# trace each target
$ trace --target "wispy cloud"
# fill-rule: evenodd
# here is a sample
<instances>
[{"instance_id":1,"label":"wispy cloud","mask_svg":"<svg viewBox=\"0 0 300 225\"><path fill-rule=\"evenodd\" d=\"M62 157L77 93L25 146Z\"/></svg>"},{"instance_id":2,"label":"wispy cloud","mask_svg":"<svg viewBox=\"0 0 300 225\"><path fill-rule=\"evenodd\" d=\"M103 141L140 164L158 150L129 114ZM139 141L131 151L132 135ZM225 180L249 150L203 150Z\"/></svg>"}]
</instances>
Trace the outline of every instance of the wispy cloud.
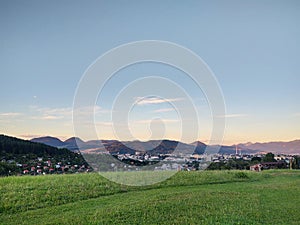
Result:
<instances>
[{"instance_id":1,"label":"wispy cloud","mask_svg":"<svg viewBox=\"0 0 300 225\"><path fill-rule=\"evenodd\" d=\"M111 110L102 108L102 107L96 105L94 108L95 114L105 114L110 113L113 111Z\"/></svg>"},{"instance_id":2,"label":"wispy cloud","mask_svg":"<svg viewBox=\"0 0 300 225\"><path fill-rule=\"evenodd\" d=\"M59 116L57 117L71 116L72 114L72 108L68 107L64 108L51 108L46 107L42 108L36 108L36 112L37 111L41 113L45 116L49 115L50 116Z\"/></svg>"},{"instance_id":3,"label":"wispy cloud","mask_svg":"<svg viewBox=\"0 0 300 225\"><path fill-rule=\"evenodd\" d=\"M8 113L0 113L0 117L14 117L22 115L22 113L10 112L6 112Z\"/></svg>"},{"instance_id":4,"label":"wispy cloud","mask_svg":"<svg viewBox=\"0 0 300 225\"><path fill-rule=\"evenodd\" d=\"M180 122L180 120L164 119L156 120L158 119L154 119L152 120L137 120L132 122L135 123L142 124L157 123L161 123L159 122L166 123L176 123Z\"/></svg>"},{"instance_id":5,"label":"wispy cloud","mask_svg":"<svg viewBox=\"0 0 300 225\"><path fill-rule=\"evenodd\" d=\"M147 98L142 97L138 97L134 99L136 100L136 104L141 105L154 104L158 104L172 102L181 101L184 99L182 98L166 98L150 97L145 97Z\"/></svg>"},{"instance_id":6,"label":"wispy cloud","mask_svg":"<svg viewBox=\"0 0 300 225\"><path fill-rule=\"evenodd\" d=\"M105 114L110 113L113 111L106 109L105 109L99 106L95 105L96 106L85 106L75 109L74 112L75 113L78 115L84 116L84 115L97 114ZM71 112L72 114L72 111Z\"/></svg>"},{"instance_id":7,"label":"wispy cloud","mask_svg":"<svg viewBox=\"0 0 300 225\"><path fill-rule=\"evenodd\" d=\"M291 115L294 117L300 117L300 113L295 113Z\"/></svg>"},{"instance_id":8,"label":"wispy cloud","mask_svg":"<svg viewBox=\"0 0 300 225\"><path fill-rule=\"evenodd\" d=\"M246 117L249 115L247 114L224 114L226 115L222 115L216 116L219 118L237 118Z\"/></svg>"},{"instance_id":9,"label":"wispy cloud","mask_svg":"<svg viewBox=\"0 0 300 225\"><path fill-rule=\"evenodd\" d=\"M168 112L176 110L172 108L164 108L160 109L154 110L155 113Z\"/></svg>"},{"instance_id":10,"label":"wispy cloud","mask_svg":"<svg viewBox=\"0 0 300 225\"><path fill-rule=\"evenodd\" d=\"M63 120L61 119L68 120L72 120L73 108L70 107L54 108L45 107L31 106L32 114L33 112L34 116L29 117L33 119L48 120ZM102 108L101 107L96 105L96 106L87 107L87 106L80 108L75 111L76 114L80 116L84 116L92 114L99 114L110 113L110 111Z\"/></svg>"},{"instance_id":11,"label":"wispy cloud","mask_svg":"<svg viewBox=\"0 0 300 225\"><path fill-rule=\"evenodd\" d=\"M42 107L32 106L30 107L31 111L31 115L32 114L34 115L29 118L36 120L48 120L46 121L52 120L56 120L67 119L71 120L72 112L72 108L69 107L65 108L56 108Z\"/></svg>"},{"instance_id":12,"label":"wispy cloud","mask_svg":"<svg viewBox=\"0 0 300 225\"><path fill-rule=\"evenodd\" d=\"M42 116L41 119L46 120L55 120L61 119L65 118L61 116L47 115L46 116Z\"/></svg>"},{"instance_id":13,"label":"wispy cloud","mask_svg":"<svg viewBox=\"0 0 300 225\"><path fill-rule=\"evenodd\" d=\"M95 125L98 126L109 126L109 127L113 126L113 122L96 122Z\"/></svg>"}]
</instances>

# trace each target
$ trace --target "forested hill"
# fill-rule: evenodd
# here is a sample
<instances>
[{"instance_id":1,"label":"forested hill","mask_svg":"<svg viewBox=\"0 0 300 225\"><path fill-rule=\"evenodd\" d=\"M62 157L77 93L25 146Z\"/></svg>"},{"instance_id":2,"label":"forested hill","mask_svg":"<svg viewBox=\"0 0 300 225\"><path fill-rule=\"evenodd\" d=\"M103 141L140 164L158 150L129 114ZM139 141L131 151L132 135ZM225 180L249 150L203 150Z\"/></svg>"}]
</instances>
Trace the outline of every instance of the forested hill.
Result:
<instances>
[{"instance_id":1,"label":"forested hill","mask_svg":"<svg viewBox=\"0 0 300 225\"><path fill-rule=\"evenodd\" d=\"M73 152L65 148L58 148L46 145L47 144L37 143L29 141L3 135L0 135L0 175L21 174L25 174L29 173L33 175L41 173L62 173L69 172L67 173L85 171L88 165L80 153Z\"/></svg>"},{"instance_id":2,"label":"forested hill","mask_svg":"<svg viewBox=\"0 0 300 225\"><path fill-rule=\"evenodd\" d=\"M27 154L33 154L37 156L38 157L50 157L66 155L73 155L75 154L67 149L58 149L58 148L39 143L36 143L29 141L3 135L0 135L0 150L1 156L8 154L10 155Z\"/></svg>"}]
</instances>

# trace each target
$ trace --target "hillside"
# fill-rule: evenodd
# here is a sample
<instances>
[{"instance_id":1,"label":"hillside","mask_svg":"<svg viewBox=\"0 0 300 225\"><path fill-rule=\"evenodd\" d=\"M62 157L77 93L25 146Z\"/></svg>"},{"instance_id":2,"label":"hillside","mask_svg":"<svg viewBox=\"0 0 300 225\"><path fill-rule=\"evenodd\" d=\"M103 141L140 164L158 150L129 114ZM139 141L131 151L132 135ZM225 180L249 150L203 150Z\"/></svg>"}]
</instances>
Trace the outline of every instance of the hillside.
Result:
<instances>
[{"instance_id":1,"label":"hillside","mask_svg":"<svg viewBox=\"0 0 300 225\"><path fill-rule=\"evenodd\" d=\"M164 182L150 186L138 187L129 187L111 182L95 173L59 176L21 177L8 177L0 179L0 218L1 224L128 224L295 224L299 224L300 218L298 207L300 203L300 171L295 171L265 171L261 173L252 172L228 171L179 172Z\"/></svg>"},{"instance_id":2,"label":"hillside","mask_svg":"<svg viewBox=\"0 0 300 225\"><path fill-rule=\"evenodd\" d=\"M24 171L32 171L36 174L37 170L31 168L35 167L46 168L47 166L47 172L51 169L59 169L49 166L50 165L54 166L58 163L60 163L61 167L65 164L73 165L74 164L83 165L87 165L84 159L81 154L75 153L65 148L58 148L50 146L45 144L33 142L3 135L0 135L0 158L1 162L0 167L0 175L8 175L8 171L12 174L22 173ZM47 137L45 140L50 141ZM41 170L42 173L46 171Z\"/></svg>"},{"instance_id":3,"label":"hillside","mask_svg":"<svg viewBox=\"0 0 300 225\"><path fill-rule=\"evenodd\" d=\"M67 149L60 149L44 144L40 143L36 143L31 141L24 140L13 137L2 135L0 135L0 150L1 156L6 155L12 154L12 155L33 154L37 156L37 157L41 157L45 156L48 157L52 157L61 155L75 155Z\"/></svg>"}]
</instances>

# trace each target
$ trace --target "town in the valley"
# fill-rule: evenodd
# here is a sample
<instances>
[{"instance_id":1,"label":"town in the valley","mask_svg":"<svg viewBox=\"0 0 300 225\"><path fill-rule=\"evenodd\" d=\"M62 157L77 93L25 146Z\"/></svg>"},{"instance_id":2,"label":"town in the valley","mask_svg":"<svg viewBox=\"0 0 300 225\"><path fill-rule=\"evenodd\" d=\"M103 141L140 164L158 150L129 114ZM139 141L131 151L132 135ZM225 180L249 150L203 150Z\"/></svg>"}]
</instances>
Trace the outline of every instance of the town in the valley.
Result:
<instances>
[{"instance_id":1,"label":"town in the valley","mask_svg":"<svg viewBox=\"0 0 300 225\"><path fill-rule=\"evenodd\" d=\"M275 154L271 153L243 154L239 153L233 154L214 154L210 155L206 154L179 155L165 154L152 155L148 154L141 154L140 152L136 152L136 154L118 154L112 155L119 163L109 163L109 171L132 171L141 170L148 165L151 165L154 170L182 170L187 171L208 169L209 170L246 170L257 171L257 172L268 169L300 169L300 156L298 155ZM50 158L46 160L41 157L36 158L36 159L24 164L11 160L2 159L2 162L5 162L16 165L19 169L19 175L39 175L54 174L77 173L85 173L95 171L98 169L96 164L91 167L88 163L76 164L62 160L58 162Z\"/></svg>"}]
</instances>

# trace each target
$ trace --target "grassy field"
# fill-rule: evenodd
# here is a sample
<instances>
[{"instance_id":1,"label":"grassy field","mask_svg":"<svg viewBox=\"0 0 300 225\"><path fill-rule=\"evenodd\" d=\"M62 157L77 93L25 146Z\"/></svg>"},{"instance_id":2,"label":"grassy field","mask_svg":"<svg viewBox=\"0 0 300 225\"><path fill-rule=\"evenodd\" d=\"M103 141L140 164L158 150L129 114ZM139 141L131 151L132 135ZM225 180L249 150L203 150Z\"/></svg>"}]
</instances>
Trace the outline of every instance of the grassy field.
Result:
<instances>
[{"instance_id":1,"label":"grassy field","mask_svg":"<svg viewBox=\"0 0 300 225\"><path fill-rule=\"evenodd\" d=\"M300 224L300 215L299 211L300 199L300 171L280 170L282 171L265 171L261 173L233 171L180 172L162 183L141 187L130 187L113 183L96 174L55 175L32 177L12 177L0 178L0 224Z\"/></svg>"}]
</instances>

